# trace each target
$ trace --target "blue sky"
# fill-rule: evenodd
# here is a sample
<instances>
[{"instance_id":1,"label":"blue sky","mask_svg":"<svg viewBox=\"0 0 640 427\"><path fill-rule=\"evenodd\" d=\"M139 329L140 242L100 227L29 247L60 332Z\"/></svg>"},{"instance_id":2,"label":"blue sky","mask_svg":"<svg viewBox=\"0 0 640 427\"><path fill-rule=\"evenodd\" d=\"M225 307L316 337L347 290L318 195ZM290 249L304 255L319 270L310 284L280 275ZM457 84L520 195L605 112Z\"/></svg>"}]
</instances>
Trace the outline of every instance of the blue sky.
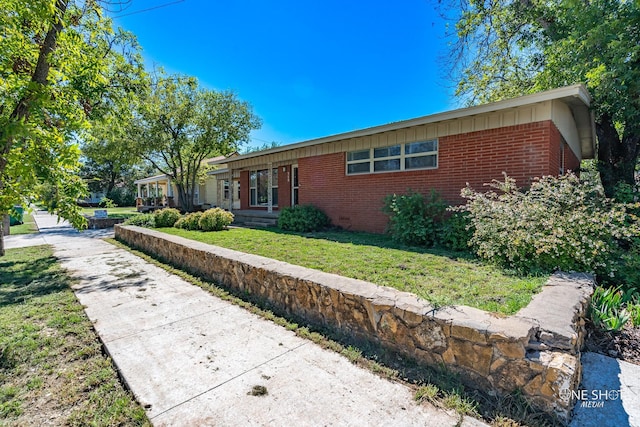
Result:
<instances>
[{"instance_id":1,"label":"blue sky","mask_svg":"<svg viewBox=\"0 0 640 427\"><path fill-rule=\"evenodd\" d=\"M444 78L442 57L446 56L445 25L429 0L376 1L321 0L187 0L140 13L135 12L169 3L176 0L133 0L124 11L110 13L116 25L132 32L139 38L148 67L161 66L170 71L196 76L204 87L219 90L233 90L242 99L250 102L263 121L262 129L252 132L252 146L272 141L287 144L449 110L457 106L450 83Z\"/></svg>"}]
</instances>

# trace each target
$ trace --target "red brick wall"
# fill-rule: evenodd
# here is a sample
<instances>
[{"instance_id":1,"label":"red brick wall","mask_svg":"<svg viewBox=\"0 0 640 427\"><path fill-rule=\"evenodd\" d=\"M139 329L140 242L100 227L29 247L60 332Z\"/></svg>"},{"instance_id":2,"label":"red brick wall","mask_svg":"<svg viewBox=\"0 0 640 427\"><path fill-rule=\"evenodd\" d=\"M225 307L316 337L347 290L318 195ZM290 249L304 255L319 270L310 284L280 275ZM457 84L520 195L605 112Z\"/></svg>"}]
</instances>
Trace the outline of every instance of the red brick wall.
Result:
<instances>
[{"instance_id":1,"label":"red brick wall","mask_svg":"<svg viewBox=\"0 0 640 427\"><path fill-rule=\"evenodd\" d=\"M240 196L240 201L241 209L249 209L250 186L249 185L249 171L240 171L240 189L241 187Z\"/></svg>"},{"instance_id":2,"label":"red brick wall","mask_svg":"<svg viewBox=\"0 0 640 427\"><path fill-rule=\"evenodd\" d=\"M550 137L548 143L550 153L550 157L549 170L543 175L559 175L561 171L562 151L563 139L555 125L552 125L550 129ZM570 150L568 146L565 146L564 149L565 153Z\"/></svg>"},{"instance_id":3,"label":"red brick wall","mask_svg":"<svg viewBox=\"0 0 640 427\"><path fill-rule=\"evenodd\" d=\"M278 204L280 209L291 205L291 178L291 165L285 166L280 166L278 172L278 197L279 201Z\"/></svg>"},{"instance_id":4,"label":"red brick wall","mask_svg":"<svg viewBox=\"0 0 640 427\"><path fill-rule=\"evenodd\" d=\"M565 144L565 171L571 171L579 175L580 162L569 146Z\"/></svg>"},{"instance_id":5,"label":"red brick wall","mask_svg":"<svg viewBox=\"0 0 640 427\"><path fill-rule=\"evenodd\" d=\"M347 176L345 170L345 152L299 159L300 204L312 204L321 208L330 216L333 223L347 229L375 232L384 232L388 218L381 212L382 200L387 194L404 193L409 189L425 193L435 188L451 205L465 202L460 196L460 190L468 183L478 191L486 187L482 185L494 179L502 179L502 171L516 179L518 186L528 186L533 177L558 173L561 136L551 121L514 126L439 138L439 165L437 169L406 172L396 172Z\"/></svg>"}]
</instances>

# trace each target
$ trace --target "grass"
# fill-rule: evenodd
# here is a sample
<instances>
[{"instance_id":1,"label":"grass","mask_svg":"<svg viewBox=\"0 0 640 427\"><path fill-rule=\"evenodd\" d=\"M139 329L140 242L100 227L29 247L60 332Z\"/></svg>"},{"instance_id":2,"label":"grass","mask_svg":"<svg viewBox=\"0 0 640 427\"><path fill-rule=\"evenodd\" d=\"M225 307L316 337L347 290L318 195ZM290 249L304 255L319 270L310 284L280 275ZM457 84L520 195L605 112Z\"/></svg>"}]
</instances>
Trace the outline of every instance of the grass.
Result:
<instances>
[{"instance_id":1,"label":"grass","mask_svg":"<svg viewBox=\"0 0 640 427\"><path fill-rule=\"evenodd\" d=\"M549 276L525 277L509 274L498 267L484 264L466 254L436 249L427 249L403 246L390 240L388 236L374 234L336 231L302 234L290 233L275 229L264 230L236 228L221 232L208 232L190 231L164 227L160 231L211 244L248 253L260 255L298 265L348 277L365 280L381 285L412 293L431 302L436 306L453 305L467 305L492 312L511 315L529 303L533 294L539 291Z\"/></svg>"},{"instance_id":2,"label":"grass","mask_svg":"<svg viewBox=\"0 0 640 427\"><path fill-rule=\"evenodd\" d=\"M104 355L92 325L69 287L73 281L59 266L49 246L34 247L8 250L0 260L0 425L118 425L151 425L144 411L123 387L109 358Z\"/></svg>"},{"instance_id":3,"label":"grass","mask_svg":"<svg viewBox=\"0 0 640 427\"><path fill-rule=\"evenodd\" d=\"M134 215L138 215L140 213L136 210L136 206L130 207L120 207L110 208L106 209L109 218L128 218ZM104 209L104 208L97 207L95 208L81 208L81 214L90 216L94 216L94 211Z\"/></svg>"},{"instance_id":4,"label":"grass","mask_svg":"<svg viewBox=\"0 0 640 427\"><path fill-rule=\"evenodd\" d=\"M23 224L11 226L10 229L10 235L27 234L37 233L38 229L36 224L33 218L32 214L28 213L29 212L24 212L23 219Z\"/></svg>"},{"instance_id":5,"label":"grass","mask_svg":"<svg viewBox=\"0 0 640 427\"><path fill-rule=\"evenodd\" d=\"M241 307L263 318L294 332L297 336L307 339L324 348L340 354L354 364L387 379L401 383L413 389L415 400L419 402L430 402L436 406L453 410L461 417L465 415L480 418L496 427L538 426L542 427L563 425L559 420L552 418L530 406L518 392L498 397L476 390L471 390L465 387L458 374L448 370L444 367L432 368L421 365L408 358L371 345L358 347L349 337L328 329L315 329L303 319L288 314L273 312L267 301L254 299L250 294L236 293L167 264L162 261L140 251L133 249L114 239L104 239L111 243L132 253L172 274L174 274L219 298Z\"/></svg>"}]
</instances>

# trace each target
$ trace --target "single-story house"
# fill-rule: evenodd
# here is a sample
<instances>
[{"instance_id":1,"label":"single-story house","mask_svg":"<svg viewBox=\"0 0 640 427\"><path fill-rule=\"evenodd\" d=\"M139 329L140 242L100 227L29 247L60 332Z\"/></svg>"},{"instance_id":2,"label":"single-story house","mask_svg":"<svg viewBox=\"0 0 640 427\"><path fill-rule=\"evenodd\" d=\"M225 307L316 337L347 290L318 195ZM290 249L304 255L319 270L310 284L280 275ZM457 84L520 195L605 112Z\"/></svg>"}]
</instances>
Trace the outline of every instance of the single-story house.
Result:
<instances>
[{"instance_id":1,"label":"single-story house","mask_svg":"<svg viewBox=\"0 0 640 427\"><path fill-rule=\"evenodd\" d=\"M451 204L461 204L460 190L468 183L475 189L483 189L483 184L502 177L503 172L516 179L518 186L528 186L534 177L562 174L570 170L577 170L582 159L593 158L595 153L595 128L592 114L589 109L591 98L584 85L575 85L521 97L412 119L302 142L225 159L224 179L238 183L240 209L273 212L283 207L301 204L312 204L325 211L333 223L346 229L374 232L384 232L388 219L381 210L385 195L405 193L409 189L426 193L434 189ZM236 207L238 192L231 194Z\"/></svg>"},{"instance_id":2,"label":"single-story house","mask_svg":"<svg viewBox=\"0 0 640 427\"><path fill-rule=\"evenodd\" d=\"M459 192L468 183L475 189L482 190L484 184L503 177L503 172L516 179L518 186L528 186L535 177L562 174L570 170L577 170L582 159L594 158L595 152L595 130L593 116L589 109L591 98L584 85L574 85L517 98L435 114L330 136L209 162L218 168L200 191L201 202L235 211L239 214L264 212L265 216L274 216L280 208L301 204L312 204L327 212L333 224L347 229L374 232L384 232L388 219L381 211L385 195L406 193L409 189L427 194L434 188L450 204L463 203ZM147 178L148 182L154 188L154 178Z\"/></svg>"}]
</instances>

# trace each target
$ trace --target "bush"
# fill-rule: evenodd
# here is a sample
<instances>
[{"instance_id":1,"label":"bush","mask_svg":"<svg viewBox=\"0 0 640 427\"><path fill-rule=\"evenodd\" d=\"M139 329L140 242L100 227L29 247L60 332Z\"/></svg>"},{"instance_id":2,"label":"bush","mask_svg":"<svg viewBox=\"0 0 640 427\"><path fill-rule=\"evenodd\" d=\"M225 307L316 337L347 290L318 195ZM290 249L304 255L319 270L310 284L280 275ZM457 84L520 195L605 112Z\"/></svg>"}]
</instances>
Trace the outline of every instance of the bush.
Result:
<instances>
[{"instance_id":1,"label":"bush","mask_svg":"<svg viewBox=\"0 0 640 427\"><path fill-rule=\"evenodd\" d=\"M134 192L125 190L124 188L115 188L107 194L107 197L112 200L118 206L135 206L136 197Z\"/></svg>"},{"instance_id":2,"label":"bush","mask_svg":"<svg viewBox=\"0 0 640 427\"><path fill-rule=\"evenodd\" d=\"M202 212L193 212L195 213L190 213L180 218L175 222L174 227L187 230L199 230L200 228L199 223L200 219L203 214Z\"/></svg>"},{"instance_id":3,"label":"bush","mask_svg":"<svg viewBox=\"0 0 640 427\"><path fill-rule=\"evenodd\" d=\"M316 207L311 205L297 205L299 206L287 207L282 210L278 218L278 227L284 230L299 232L308 232L320 230L330 225L330 221L328 217L323 211Z\"/></svg>"},{"instance_id":4,"label":"bush","mask_svg":"<svg viewBox=\"0 0 640 427\"><path fill-rule=\"evenodd\" d=\"M468 188L462 190L462 196L468 199L465 209L469 212L474 231L471 242L479 256L507 267L529 272L533 271L550 272L554 270L593 272L608 280L615 277L616 267L614 260L622 242L630 242L639 235L638 221L627 213L626 205L613 202L603 196L600 188L594 180L580 181L573 173L560 177L547 176L534 181L529 190L523 193L516 188L514 179L505 176L504 182L494 181L490 186L498 190L480 194Z\"/></svg>"},{"instance_id":5,"label":"bush","mask_svg":"<svg viewBox=\"0 0 640 427\"><path fill-rule=\"evenodd\" d=\"M605 277L603 281L611 284L616 283L621 285L623 289L628 290L633 289L640 292L640 243L636 242L629 248L620 249L613 257L613 270L615 273L613 278Z\"/></svg>"},{"instance_id":6,"label":"bush","mask_svg":"<svg viewBox=\"0 0 640 427\"><path fill-rule=\"evenodd\" d=\"M438 229L443 220L446 209L446 205L437 192L433 189L428 197L410 190L404 195L389 195L384 198L383 212L389 216L388 232L394 240L410 245L431 246L436 240Z\"/></svg>"},{"instance_id":7,"label":"bush","mask_svg":"<svg viewBox=\"0 0 640 427\"><path fill-rule=\"evenodd\" d=\"M113 200L107 197L104 197L100 200L99 205L100 207L109 209L110 208L114 208L118 206Z\"/></svg>"},{"instance_id":8,"label":"bush","mask_svg":"<svg viewBox=\"0 0 640 427\"><path fill-rule=\"evenodd\" d=\"M443 246L449 249L457 251L470 251L470 241L473 234L473 227L468 212L462 211L454 211L443 223L440 228L438 235L438 242Z\"/></svg>"},{"instance_id":9,"label":"bush","mask_svg":"<svg viewBox=\"0 0 640 427\"><path fill-rule=\"evenodd\" d=\"M226 228L233 222L234 216L231 212L226 211L220 208L214 208L206 211L202 214L199 220L199 228L203 231L220 231Z\"/></svg>"},{"instance_id":10,"label":"bush","mask_svg":"<svg viewBox=\"0 0 640 427\"><path fill-rule=\"evenodd\" d=\"M122 224L127 225L132 225L150 228L155 228L155 216L152 214L140 214L131 217Z\"/></svg>"},{"instance_id":11,"label":"bush","mask_svg":"<svg viewBox=\"0 0 640 427\"><path fill-rule=\"evenodd\" d=\"M176 222L181 216L180 211L174 208L163 208L165 209L158 210L154 212L155 221L156 227L173 227Z\"/></svg>"}]
</instances>

